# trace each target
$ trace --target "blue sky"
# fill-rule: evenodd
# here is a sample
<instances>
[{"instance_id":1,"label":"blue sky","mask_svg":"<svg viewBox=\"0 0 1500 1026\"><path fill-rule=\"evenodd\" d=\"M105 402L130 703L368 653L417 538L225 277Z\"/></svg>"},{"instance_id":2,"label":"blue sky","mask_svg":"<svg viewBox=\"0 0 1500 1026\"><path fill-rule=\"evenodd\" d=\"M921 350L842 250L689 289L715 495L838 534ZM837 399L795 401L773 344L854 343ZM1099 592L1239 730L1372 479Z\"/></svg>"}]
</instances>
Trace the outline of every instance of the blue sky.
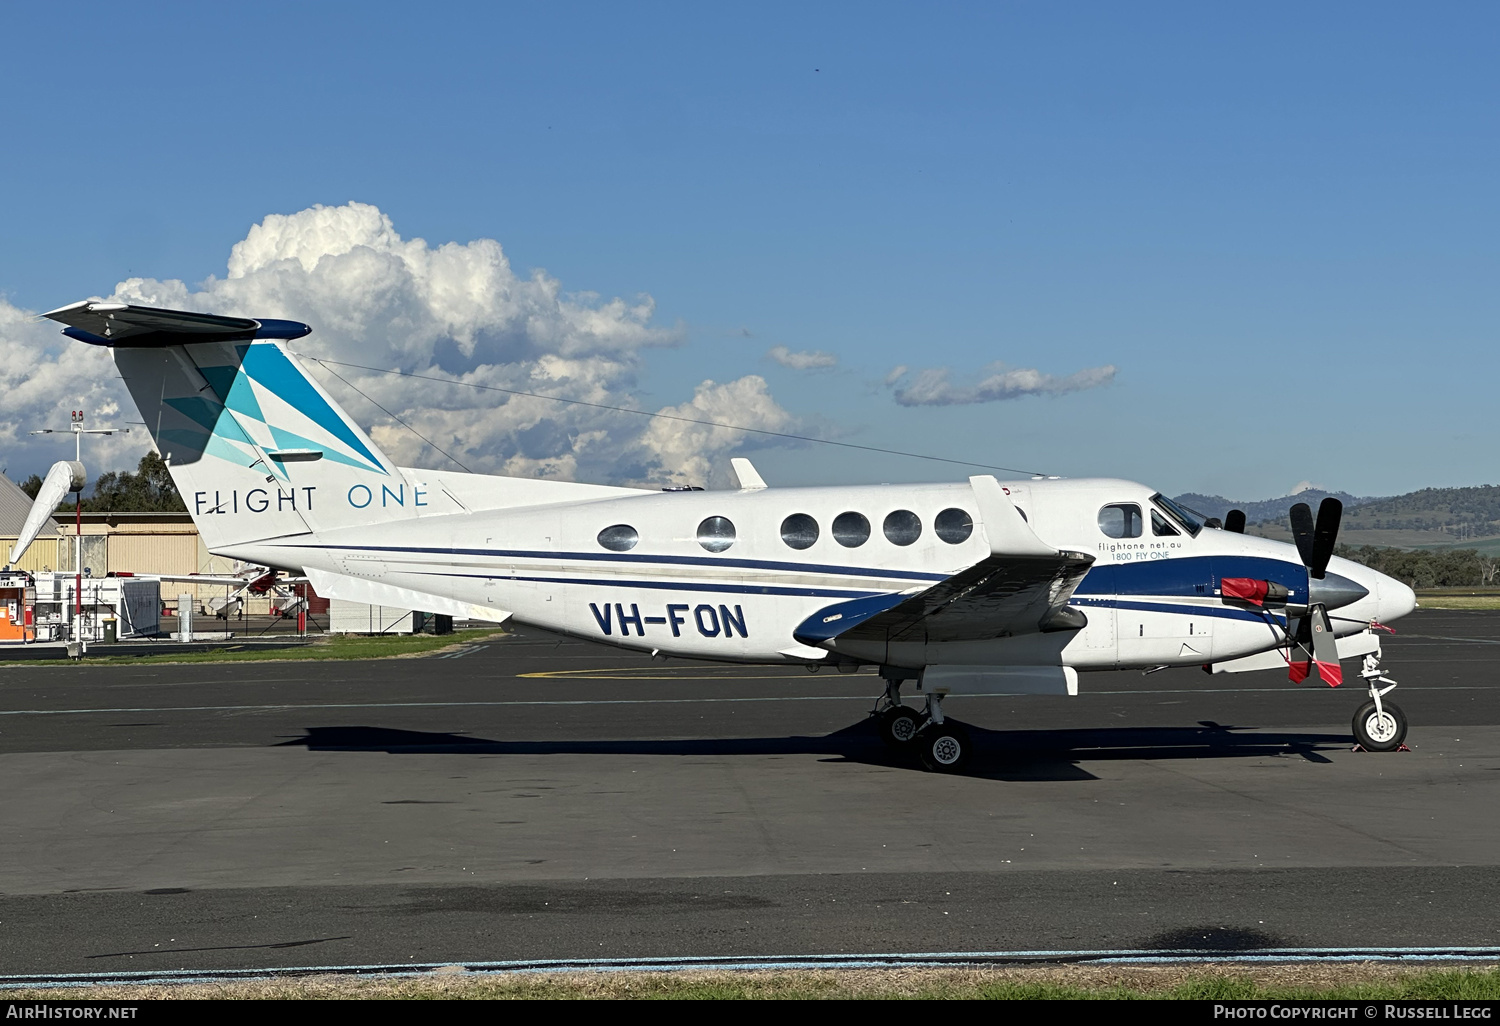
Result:
<instances>
[{"instance_id":1,"label":"blue sky","mask_svg":"<svg viewBox=\"0 0 1500 1026\"><path fill-rule=\"evenodd\" d=\"M652 320L678 344L648 349L627 377L631 395L650 408L684 402L699 382L759 375L796 424L848 440L1073 476L1112 475L1246 499L1281 494L1304 479L1365 495L1500 480L1494 433L1497 222L1500 9L1490 5L919 4L904 5L360 5L6 5L0 12L7 57L0 65L0 296L25 311L50 309L136 276L193 283L224 274L230 248L267 216L356 201L380 208L404 239L498 241L519 275L541 267L567 289L656 302ZM994 361L1059 377L1113 365L1113 381L1066 394L946 405L901 406L883 381L892 368L943 369L959 384ZM961 470L819 446L751 452L772 483L943 479ZM765 356L772 345L836 355L835 368L793 371ZM18 446L8 457L13 478L63 455Z\"/></svg>"}]
</instances>

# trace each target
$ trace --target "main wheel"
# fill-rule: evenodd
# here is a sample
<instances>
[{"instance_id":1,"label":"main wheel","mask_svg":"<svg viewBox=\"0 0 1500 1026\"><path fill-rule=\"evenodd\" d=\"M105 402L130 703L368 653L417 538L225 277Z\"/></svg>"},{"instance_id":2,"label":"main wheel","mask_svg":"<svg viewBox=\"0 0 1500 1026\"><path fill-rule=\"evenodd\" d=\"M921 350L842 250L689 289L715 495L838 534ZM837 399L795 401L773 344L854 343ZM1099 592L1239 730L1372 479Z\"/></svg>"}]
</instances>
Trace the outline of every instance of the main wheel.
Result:
<instances>
[{"instance_id":1,"label":"main wheel","mask_svg":"<svg viewBox=\"0 0 1500 1026\"><path fill-rule=\"evenodd\" d=\"M925 768L935 772L959 772L966 766L969 760L972 744L965 730L953 721L946 721L941 725L930 725L922 730L916 738L920 758Z\"/></svg>"},{"instance_id":2,"label":"main wheel","mask_svg":"<svg viewBox=\"0 0 1500 1026\"><path fill-rule=\"evenodd\" d=\"M894 749L903 749L910 745L918 733L919 725L919 717L916 711L903 705L896 705L880 714L880 732L883 740Z\"/></svg>"},{"instance_id":3,"label":"main wheel","mask_svg":"<svg viewBox=\"0 0 1500 1026\"><path fill-rule=\"evenodd\" d=\"M1399 707L1390 702L1382 702L1379 713L1372 699L1361 706L1353 718L1353 731L1356 742L1369 751L1394 751L1400 747L1407 733L1407 720Z\"/></svg>"}]
</instances>

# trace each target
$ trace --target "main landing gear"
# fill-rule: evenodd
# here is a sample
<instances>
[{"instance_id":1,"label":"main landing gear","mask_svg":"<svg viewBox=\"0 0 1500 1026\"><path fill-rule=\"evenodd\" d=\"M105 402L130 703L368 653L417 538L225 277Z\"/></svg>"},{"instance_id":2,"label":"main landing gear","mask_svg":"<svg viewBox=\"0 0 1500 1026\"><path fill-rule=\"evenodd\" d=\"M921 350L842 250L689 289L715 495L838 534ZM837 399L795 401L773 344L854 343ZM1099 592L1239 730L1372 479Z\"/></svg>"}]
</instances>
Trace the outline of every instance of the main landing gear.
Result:
<instances>
[{"instance_id":1,"label":"main landing gear","mask_svg":"<svg viewBox=\"0 0 1500 1026\"><path fill-rule=\"evenodd\" d=\"M925 768L935 772L959 772L967 765L972 745L962 726L944 717L941 706L942 695L928 694L925 709L921 713L901 703L899 679L887 679L885 692L877 704L874 714L878 719L881 737L892 750L905 752L914 748Z\"/></svg>"},{"instance_id":2,"label":"main landing gear","mask_svg":"<svg viewBox=\"0 0 1500 1026\"><path fill-rule=\"evenodd\" d=\"M1403 712L1394 703L1383 701L1383 697L1397 686L1396 682L1384 676L1379 664L1381 659L1377 652L1364 656L1361 678L1367 682L1369 690L1369 700L1362 704L1355 714L1352 725L1356 745L1368 751L1384 752L1401 749L1407 732L1407 721Z\"/></svg>"}]
</instances>

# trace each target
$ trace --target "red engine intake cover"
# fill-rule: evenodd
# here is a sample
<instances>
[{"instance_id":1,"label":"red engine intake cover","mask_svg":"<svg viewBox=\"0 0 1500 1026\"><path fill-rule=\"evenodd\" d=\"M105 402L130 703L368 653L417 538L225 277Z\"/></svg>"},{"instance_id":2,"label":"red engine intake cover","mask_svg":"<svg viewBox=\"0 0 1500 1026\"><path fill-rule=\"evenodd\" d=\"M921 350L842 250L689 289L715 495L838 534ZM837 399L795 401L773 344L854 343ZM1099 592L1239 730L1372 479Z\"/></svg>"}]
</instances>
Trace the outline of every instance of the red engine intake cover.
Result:
<instances>
[{"instance_id":1,"label":"red engine intake cover","mask_svg":"<svg viewBox=\"0 0 1500 1026\"><path fill-rule=\"evenodd\" d=\"M1239 602L1261 607L1268 604L1275 605L1284 605L1290 593L1284 586L1267 580L1244 578L1223 578L1220 583L1221 598L1227 602Z\"/></svg>"}]
</instances>

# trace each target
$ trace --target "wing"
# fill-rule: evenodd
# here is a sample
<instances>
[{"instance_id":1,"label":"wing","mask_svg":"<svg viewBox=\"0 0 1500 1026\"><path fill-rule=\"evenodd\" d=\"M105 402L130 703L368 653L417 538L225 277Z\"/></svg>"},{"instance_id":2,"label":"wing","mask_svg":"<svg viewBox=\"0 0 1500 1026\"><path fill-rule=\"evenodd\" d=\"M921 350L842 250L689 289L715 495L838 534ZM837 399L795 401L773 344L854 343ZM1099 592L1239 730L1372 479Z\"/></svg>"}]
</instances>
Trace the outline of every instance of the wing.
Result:
<instances>
[{"instance_id":1,"label":"wing","mask_svg":"<svg viewBox=\"0 0 1500 1026\"><path fill-rule=\"evenodd\" d=\"M922 643L1000 638L1018 634L1081 629L1088 622L1081 612L1067 605L1074 591L1095 561L1091 555L1048 547L1030 529L993 477L970 478L992 554L983 560L919 593L868 597L827 607L802 623L793 634L799 642L813 645L836 638L843 640Z\"/></svg>"}]
</instances>

